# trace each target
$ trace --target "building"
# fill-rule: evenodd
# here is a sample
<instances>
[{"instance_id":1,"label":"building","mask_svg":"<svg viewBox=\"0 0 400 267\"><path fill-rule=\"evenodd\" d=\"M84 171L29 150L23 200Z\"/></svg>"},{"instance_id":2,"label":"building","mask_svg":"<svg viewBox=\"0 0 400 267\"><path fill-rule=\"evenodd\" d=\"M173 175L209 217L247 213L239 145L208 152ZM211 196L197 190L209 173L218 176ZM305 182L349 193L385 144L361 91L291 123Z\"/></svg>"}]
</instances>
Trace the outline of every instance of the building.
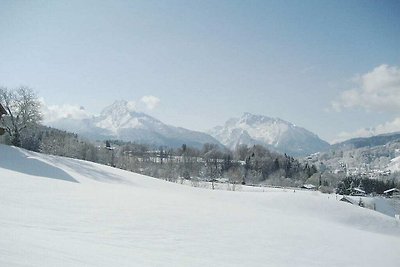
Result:
<instances>
[{"instance_id":1,"label":"building","mask_svg":"<svg viewBox=\"0 0 400 267\"><path fill-rule=\"evenodd\" d=\"M1 103L0 104L0 119L3 115L7 115L8 114L4 107L3 107Z\"/></svg>"},{"instance_id":2,"label":"building","mask_svg":"<svg viewBox=\"0 0 400 267\"><path fill-rule=\"evenodd\" d=\"M360 188L351 188L351 192L350 195L355 196L365 196L366 194L366 192Z\"/></svg>"},{"instance_id":3,"label":"building","mask_svg":"<svg viewBox=\"0 0 400 267\"><path fill-rule=\"evenodd\" d=\"M316 190L317 189L316 186L315 186L311 184L303 184L305 185L301 186L301 188L309 190Z\"/></svg>"},{"instance_id":4,"label":"building","mask_svg":"<svg viewBox=\"0 0 400 267\"><path fill-rule=\"evenodd\" d=\"M3 107L1 103L0 104L0 119L1 119L3 115L7 115L8 114L4 107ZM0 127L0 136L4 134L5 133L5 129Z\"/></svg>"},{"instance_id":5,"label":"building","mask_svg":"<svg viewBox=\"0 0 400 267\"><path fill-rule=\"evenodd\" d=\"M385 196L390 197L400 197L400 190L396 188L393 188L389 189L383 192Z\"/></svg>"},{"instance_id":6,"label":"building","mask_svg":"<svg viewBox=\"0 0 400 267\"><path fill-rule=\"evenodd\" d=\"M345 196L344 196L339 200L341 201L352 204L354 204L352 200L349 198Z\"/></svg>"}]
</instances>

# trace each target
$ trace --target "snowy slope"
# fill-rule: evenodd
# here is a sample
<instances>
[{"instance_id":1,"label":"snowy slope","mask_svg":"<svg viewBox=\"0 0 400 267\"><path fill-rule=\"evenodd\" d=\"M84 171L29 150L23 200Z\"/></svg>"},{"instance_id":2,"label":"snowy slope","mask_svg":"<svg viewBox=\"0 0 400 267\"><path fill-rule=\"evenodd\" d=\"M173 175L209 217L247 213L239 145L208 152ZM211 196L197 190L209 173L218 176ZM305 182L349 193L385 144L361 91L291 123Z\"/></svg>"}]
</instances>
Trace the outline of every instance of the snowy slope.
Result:
<instances>
[{"instance_id":1,"label":"snowy slope","mask_svg":"<svg viewBox=\"0 0 400 267\"><path fill-rule=\"evenodd\" d=\"M324 150L328 148L329 144L321 139L316 135L303 128L296 126L293 124L277 118L271 118L260 115L255 115L248 113L244 113L241 118L233 118L228 120L224 126L218 126L209 131L209 133L227 147L233 149L239 144L245 144L249 145L260 144L271 148L283 153L287 153L294 156L298 156L305 155Z\"/></svg>"},{"instance_id":2,"label":"snowy slope","mask_svg":"<svg viewBox=\"0 0 400 267\"><path fill-rule=\"evenodd\" d=\"M0 145L0 266L397 266L400 259L400 226L393 218L336 200L334 196L323 195L315 192L269 189L264 192L247 192L245 186L241 192L215 191L180 185L88 162L53 156L48 156Z\"/></svg>"},{"instance_id":3,"label":"snowy slope","mask_svg":"<svg viewBox=\"0 0 400 267\"><path fill-rule=\"evenodd\" d=\"M160 146L180 147L184 143L190 146L201 148L204 143L213 143L222 146L216 139L207 134L169 125L163 123L155 118L144 113L135 111L126 100L120 100L105 108L99 115L89 119L75 120L77 119L62 119L51 123L50 126L57 128L75 132L89 138L98 139L116 139Z\"/></svg>"},{"instance_id":4,"label":"snowy slope","mask_svg":"<svg viewBox=\"0 0 400 267\"><path fill-rule=\"evenodd\" d=\"M391 171L394 172L399 172L400 170L400 156L399 156L397 157L396 157L392 159L391 160L387 168L386 169Z\"/></svg>"}]
</instances>

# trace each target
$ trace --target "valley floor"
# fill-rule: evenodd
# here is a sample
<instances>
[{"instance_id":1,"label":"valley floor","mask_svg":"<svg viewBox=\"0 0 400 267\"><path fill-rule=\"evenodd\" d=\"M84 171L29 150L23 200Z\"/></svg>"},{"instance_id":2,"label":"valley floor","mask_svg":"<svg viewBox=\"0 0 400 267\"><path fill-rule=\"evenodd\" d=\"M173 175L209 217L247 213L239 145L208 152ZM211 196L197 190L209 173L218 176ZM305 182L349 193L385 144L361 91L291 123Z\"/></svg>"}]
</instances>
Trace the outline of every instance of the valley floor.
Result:
<instances>
[{"instance_id":1,"label":"valley floor","mask_svg":"<svg viewBox=\"0 0 400 267\"><path fill-rule=\"evenodd\" d=\"M272 189L256 192L211 190L180 185L93 163L60 157L43 155L11 147L0 145L0 266L316 266L398 266L400 261L400 223L391 217L339 201L333 196L312 192Z\"/></svg>"}]
</instances>

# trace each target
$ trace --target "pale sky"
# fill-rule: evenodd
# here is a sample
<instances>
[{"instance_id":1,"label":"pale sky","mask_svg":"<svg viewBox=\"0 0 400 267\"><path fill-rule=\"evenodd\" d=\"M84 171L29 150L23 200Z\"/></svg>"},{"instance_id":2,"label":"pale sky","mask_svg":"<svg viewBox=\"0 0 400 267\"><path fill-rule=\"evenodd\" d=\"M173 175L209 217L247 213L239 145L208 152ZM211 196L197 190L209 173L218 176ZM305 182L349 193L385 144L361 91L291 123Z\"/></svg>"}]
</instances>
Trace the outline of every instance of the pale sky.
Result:
<instances>
[{"instance_id":1,"label":"pale sky","mask_svg":"<svg viewBox=\"0 0 400 267\"><path fill-rule=\"evenodd\" d=\"M97 114L114 100L125 99L135 108L151 115L168 124L204 131L246 112L281 118L310 130L329 142L349 137L400 130L400 1L231 1L115 1L4 1L0 2L0 85L11 88L21 85L31 86L44 101L54 116L68 112L79 117L89 114Z\"/></svg>"}]
</instances>

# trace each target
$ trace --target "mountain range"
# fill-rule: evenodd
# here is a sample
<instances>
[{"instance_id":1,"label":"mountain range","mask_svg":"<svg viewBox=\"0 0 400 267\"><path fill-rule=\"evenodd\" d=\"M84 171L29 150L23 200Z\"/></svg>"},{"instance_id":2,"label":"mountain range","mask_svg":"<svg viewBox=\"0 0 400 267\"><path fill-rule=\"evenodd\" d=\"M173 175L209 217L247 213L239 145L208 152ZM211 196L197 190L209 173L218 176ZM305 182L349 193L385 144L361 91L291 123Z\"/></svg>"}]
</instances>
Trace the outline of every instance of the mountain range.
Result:
<instances>
[{"instance_id":1,"label":"mountain range","mask_svg":"<svg viewBox=\"0 0 400 267\"><path fill-rule=\"evenodd\" d=\"M355 149L365 147L371 147L384 145L392 141L395 141L400 140L400 132L395 132L393 133L387 133L369 137L364 137L354 138L338 143L332 145L332 149L339 150L339 149L346 150Z\"/></svg>"},{"instance_id":2,"label":"mountain range","mask_svg":"<svg viewBox=\"0 0 400 267\"><path fill-rule=\"evenodd\" d=\"M328 149L330 144L320 139L316 134L281 119L244 113L241 118L234 118L230 119L222 126L218 126L205 133L194 131L179 127L168 125L153 117L141 112L131 109L128 102L120 99L104 109L99 115L84 119L77 119L67 118L52 122L49 126L66 130L77 133L88 138L97 140L116 139L141 143L145 143L157 146L162 145L172 147L180 147L183 143L200 149L206 143L211 143L233 149L239 144L253 145L259 144L278 152L285 153L295 156L301 156Z\"/></svg>"}]
</instances>

